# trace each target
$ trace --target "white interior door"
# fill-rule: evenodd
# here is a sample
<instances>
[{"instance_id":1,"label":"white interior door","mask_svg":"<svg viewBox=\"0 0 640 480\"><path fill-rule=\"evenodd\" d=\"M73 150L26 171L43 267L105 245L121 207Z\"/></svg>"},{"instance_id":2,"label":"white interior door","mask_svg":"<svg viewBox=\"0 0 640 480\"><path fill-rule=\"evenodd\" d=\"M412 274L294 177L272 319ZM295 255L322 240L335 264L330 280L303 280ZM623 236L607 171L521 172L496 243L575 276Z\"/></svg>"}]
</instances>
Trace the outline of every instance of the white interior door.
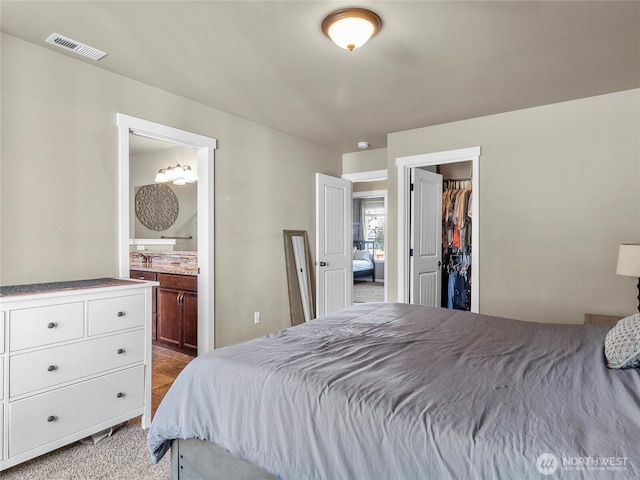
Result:
<instances>
[{"instance_id":1,"label":"white interior door","mask_svg":"<svg viewBox=\"0 0 640 480\"><path fill-rule=\"evenodd\" d=\"M351 181L316 173L316 282L317 316L320 317L343 309L352 305L352 286L353 282L352 261L352 186Z\"/></svg>"},{"instance_id":2,"label":"white interior door","mask_svg":"<svg viewBox=\"0 0 640 480\"><path fill-rule=\"evenodd\" d=\"M411 214L410 277L410 288L409 303L427 306L441 307L441 280L440 269L442 257L442 175L413 167L412 173Z\"/></svg>"}]
</instances>

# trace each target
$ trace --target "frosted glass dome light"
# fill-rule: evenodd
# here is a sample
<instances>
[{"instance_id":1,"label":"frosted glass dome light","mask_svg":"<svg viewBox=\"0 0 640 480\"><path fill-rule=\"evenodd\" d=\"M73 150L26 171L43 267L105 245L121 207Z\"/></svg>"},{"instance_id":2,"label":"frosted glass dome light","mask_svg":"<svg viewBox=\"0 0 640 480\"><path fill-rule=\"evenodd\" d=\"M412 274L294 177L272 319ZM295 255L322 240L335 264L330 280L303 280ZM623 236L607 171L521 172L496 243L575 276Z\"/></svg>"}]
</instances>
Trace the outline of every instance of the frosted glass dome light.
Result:
<instances>
[{"instance_id":1,"label":"frosted glass dome light","mask_svg":"<svg viewBox=\"0 0 640 480\"><path fill-rule=\"evenodd\" d=\"M382 23L380 17L372 11L361 8L347 8L332 12L324 20L321 27L324 34L340 47L351 51L361 46L365 43L380 30Z\"/></svg>"}]
</instances>

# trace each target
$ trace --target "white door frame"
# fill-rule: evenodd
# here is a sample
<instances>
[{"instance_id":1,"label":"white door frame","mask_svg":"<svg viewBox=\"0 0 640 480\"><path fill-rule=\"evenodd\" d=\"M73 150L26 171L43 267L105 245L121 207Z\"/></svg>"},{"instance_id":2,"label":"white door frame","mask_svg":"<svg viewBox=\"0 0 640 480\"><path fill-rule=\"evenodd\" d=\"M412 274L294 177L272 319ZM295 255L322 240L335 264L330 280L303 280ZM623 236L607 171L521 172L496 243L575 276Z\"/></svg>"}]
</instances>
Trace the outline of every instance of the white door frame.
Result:
<instances>
[{"instance_id":1,"label":"white door frame","mask_svg":"<svg viewBox=\"0 0 640 480\"><path fill-rule=\"evenodd\" d=\"M119 276L128 279L130 270L129 259L130 216L129 155L129 134L131 133L197 149L198 180L197 197L197 218L198 228L197 233L198 255L198 356L215 348L214 271L214 153L218 140L123 114L117 113L117 124L119 132Z\"/></svg>"},{"instance_id":2,"label":"white door frame","mask_svg":"<svg viewBox=\"0 0 640 480\"><path fill-rule=\"evenodd\" d=\"M456 163L464 161L472 161L472 185L473 193L472 216L473 220L472 235L471 311L479 314L479 241L480 219L479 162L481 154L481 146L433 153L399 157L395 158L398 171L398 285L398 302L408 302L409 290L409 241L410 211L409 184L411 169L416 167L433 166L441 164Z\"/></svg>"}]
</instances>

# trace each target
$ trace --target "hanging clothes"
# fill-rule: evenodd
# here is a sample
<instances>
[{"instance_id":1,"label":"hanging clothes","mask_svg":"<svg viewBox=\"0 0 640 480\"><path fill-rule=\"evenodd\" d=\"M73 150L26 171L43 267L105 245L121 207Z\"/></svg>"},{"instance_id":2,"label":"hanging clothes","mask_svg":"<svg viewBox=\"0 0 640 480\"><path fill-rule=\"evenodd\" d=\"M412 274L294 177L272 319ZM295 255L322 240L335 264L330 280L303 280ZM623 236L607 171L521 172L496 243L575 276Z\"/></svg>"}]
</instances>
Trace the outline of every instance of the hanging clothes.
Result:
<instances>
[{"instance_id":1,"label":"hanging clothes","mask_svg":"<svg viewBox=\"0 0 640 480\"><path fill-rule=\"evenodd\" d=\"M472 201L473 197L470 180L445 180L445 187L442 199L442 216L443 224L442 237L443 253L441 306L451 309L470 310L471 304L471 255Z\"/></svg>"}]
</instances>

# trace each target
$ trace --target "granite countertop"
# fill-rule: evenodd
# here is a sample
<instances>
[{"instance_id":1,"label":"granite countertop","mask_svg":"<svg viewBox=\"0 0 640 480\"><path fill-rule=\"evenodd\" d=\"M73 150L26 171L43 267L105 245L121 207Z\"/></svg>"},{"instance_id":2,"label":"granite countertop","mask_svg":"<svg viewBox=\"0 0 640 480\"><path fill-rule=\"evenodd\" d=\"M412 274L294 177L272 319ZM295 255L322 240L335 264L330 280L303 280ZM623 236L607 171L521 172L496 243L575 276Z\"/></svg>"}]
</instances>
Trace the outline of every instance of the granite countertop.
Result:
<instances>
[{"instance_id":1,"label":"granite countertop","mask_svg":"<svg viewBox=\"0 0 640 480\"><path fill-rule=\"evenodd\" d=\"M120 286L127 285L137 285L139 282L129 280L112 278L100 278L87 280L67 281L7 286L0 286L0 297L11 296L34 294L40 293L91 288Z\"/></svg>"},{"instance_id":2,"label":"granite countertop","mask_svg":"<svg viewBox=\"0 0 640 480\"><path fill-rule=\"evenodd\" d=\"M148 272L176 274L183 275L197 276L198 272L197 267L189 267L177 265L163 264L165 265L152 265L146 266L142 264L130 264L130 270L144 271Z\"/></svg>"},{"instance_id":3,"label":"granite countertop","mask_svg":"<svg viewBox=\"0 0 640 480\"><path fill-rule=\"evenodd\" d=\"M153 252L143 251L145 252L130 252L129 261L130 270L136 270L147 272L175 274L182 275L197 276L198 272L198 259L197 252L187 251Z\"/></svg>"}]
</instances>

